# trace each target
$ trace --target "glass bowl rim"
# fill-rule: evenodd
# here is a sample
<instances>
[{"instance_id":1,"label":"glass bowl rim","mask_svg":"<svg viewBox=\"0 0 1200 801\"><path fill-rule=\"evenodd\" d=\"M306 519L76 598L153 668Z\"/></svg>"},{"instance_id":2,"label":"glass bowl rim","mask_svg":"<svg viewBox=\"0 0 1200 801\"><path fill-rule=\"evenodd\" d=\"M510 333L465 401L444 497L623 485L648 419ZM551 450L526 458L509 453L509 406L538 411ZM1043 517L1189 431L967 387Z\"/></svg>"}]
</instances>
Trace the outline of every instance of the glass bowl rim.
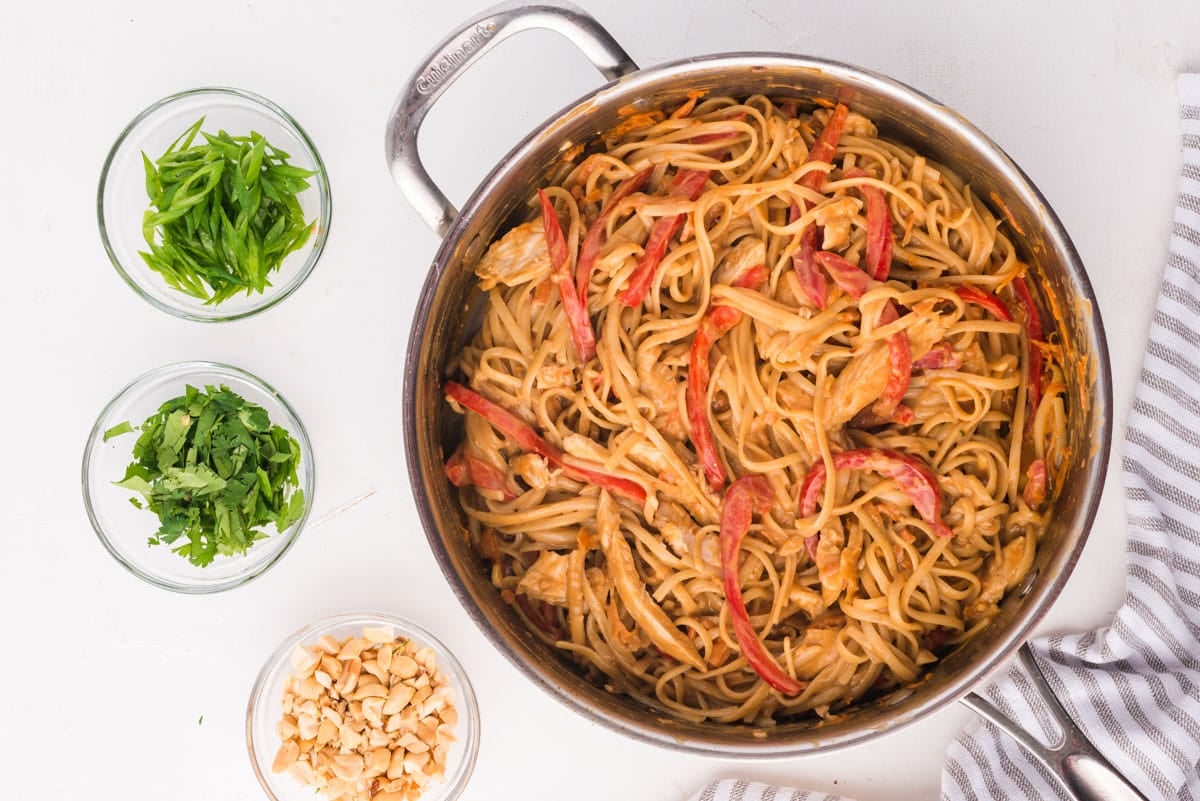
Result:
<instances>
[{"instance_id":1,"label":"glass bowl rim","mask_svg":"<svg viewBox=\"0 0 1200 801\"><path fill-rule=\"evenodd\" d=\"M456 685L456 705L460 713L460 724L466 723L466 735L457 740L465 749L461 756L462 761L453 773L448 772L443 796L438 801L455 801L465 789L477 763L480 737L480 718L477 698L472 684L464 668L452 651L438 638L422 626L408 618L392 613L371 609L362 609L319 618L286 636L265 660L254 681L247 704L245 720L246 744L252 769L262 789L272 801L284 801L273 790L263 764L255 750L254 721L263 706L268 677L287 660L297 645L317 638L326 631L345 625L370 625L375 622L393 626L397 635L407 635L435 652L439 669L450 677Z\"/></svg>"},{"instance_id":2,"label":"glass bowl rim","mask_svg":"<svg viewBox=\"0 0 1200 801\"><path fill-rule=\"evenodd\" d=\"M110 262L122 279L136 294L156 308L174 316L196 322L211 323L226 322L246 318L273 307L291 295L306 281L318 262L327 242L332 210L332 200L327 171L320 153L306 131L297 120L276 103L251 91L233 87L212 85L194 88L171 94L156 101L137 114L122 130L107 153L100 175L96 201L98 226L103 246ZM124 266L114 250L105 221L104 196L110 170L118 152L138 127L156 112L180 100L203 94L241 98L277 116L310 154L316 171L315 184L318 193L317 232L306 260L294 277L272 294L264 294L248 308L227 314L203 315L161 300L146 290Z\"/></svg>"},{"instance_id":3,"label":"glass bowl rim","mask_svg":"<svg viewBox=\"0 0 1200 801\"><path fill-rule=\"evenodd\" d=\"M168 363L144 372L123 386L103 407L89 433L82 460L81 478L85 510L95 534L109 554L130 573L156 587L187 595L204 595L223 591L244 585L261 575L281 560L291 549L309 519L315 487L315 461L308 433L301 418L285 397L270 384L246 370L220 362L201 360ZM138 567L124 555L114 539L99 522L93 500L89 469L95 448L102 444L103 425L111 410L136 388L176 370L181 378L190 373L205 371L227 374L247 382L277 401L296 423L296 430L289 431L301 447L301 463L305 472L302 488L306 495L304 511L286 532L275 534L284 541L271 557L251 571L238 573L224 580L203 584L194 584L165 579Z\"/></svg>"}]
</instances>

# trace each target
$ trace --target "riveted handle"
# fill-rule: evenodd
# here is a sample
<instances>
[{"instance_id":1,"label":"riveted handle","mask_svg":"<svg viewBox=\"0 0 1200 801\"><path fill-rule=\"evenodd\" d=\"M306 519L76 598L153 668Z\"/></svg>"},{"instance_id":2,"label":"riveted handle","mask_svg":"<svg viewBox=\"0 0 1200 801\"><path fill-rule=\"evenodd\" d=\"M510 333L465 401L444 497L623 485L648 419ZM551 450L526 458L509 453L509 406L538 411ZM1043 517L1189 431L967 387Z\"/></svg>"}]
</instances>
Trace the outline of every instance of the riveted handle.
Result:
<instances>
[{"instance_id":1,"label":"riveted handle","mask_svg":"<svg viewBox=\"0 0 1200 801\"><path fill-rule=\"evenodd\" d=\"M962 699L962 703L1004 731L1030 755L1059 780L1072 798L1082 801L1148 801L1145 797L1104 757L1072 720L1057 698L1037 663L1030 647L1026 642L1018 653L1018 660L1044 706L1061 730L1058 742L1048 746L1040 742L980 695L972 693Z\"/></svg>"},{"instance_id":2,"label":"riveted handle","mask_svg":"<svg viewBox=\"0 0 1200 801\"><path fill-rule=\"evenodd\" d=\"M460 74L510 35L531 29L545 29L557 32L577 47L609 81L639 69L627 53L595 19L573 5L525 5L519 2L510 2L493 7L453 32L425 58L399 94L388 119L385 143L387 161L393 178L411 205L439 236L445 236L458 212L427 172L417 151L417 139L425 116L442 94Z\"/></svg>"}]
</instances>

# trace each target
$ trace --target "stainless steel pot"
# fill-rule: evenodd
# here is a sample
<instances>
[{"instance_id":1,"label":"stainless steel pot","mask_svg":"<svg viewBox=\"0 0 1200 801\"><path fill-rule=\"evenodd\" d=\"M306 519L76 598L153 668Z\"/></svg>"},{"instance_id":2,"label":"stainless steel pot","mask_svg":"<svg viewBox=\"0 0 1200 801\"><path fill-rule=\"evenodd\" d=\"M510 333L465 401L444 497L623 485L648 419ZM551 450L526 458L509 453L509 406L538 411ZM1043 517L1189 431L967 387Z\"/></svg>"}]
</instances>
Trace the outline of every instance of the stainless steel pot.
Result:
<instances>
[{"instance_id":1,"label":"stainless steel pot","mask_svg":"<svg viewBox=\"0 0 1200 801\"><path fill-rule=\"evenodd\" d=\"M407 354L403 410L407 460L415 498L431 547L460 601L495 645L532 681L580 713L635 738L682 750L726 756L793 755L853 745L917 720L961 697L1011 659L1061 590L1083 546L1100 497L1111 440L1111 379L1102 323L1084 267L1057 217L1027 177L998 147L962 117L916 90L859 68L812 57L764 53L736 53L693 58L641 70L596 21L574 7L509 5L493 8L455 31L423 62L400 95L388 123L386 144L391 173L414 208L443 239L420 296ZM460 436L440 392L445 366L469 333L468 311L478 296L472 269L495 236L527 214L526 200L546 181L566 150L595 140L618 123L621 108L651 109L680 103L695 89L733 97L761 93L806 101L839 99L874 120L882 132L955 169L973 188L986 188L995 207L1021 232L1022 257L1032 265L1038 299L1066 347L1067 363L1086 366L1068 376L1073 462L1056 501L1053 519L1029 577L1007 600L988 631L940 662L922 683L857 707L833 722L791 721L765 734L749 726L693 724L675 720L583 680L575 666L532 634L499 596L463 532L462 515L443 475L442 462ZM587 56L609 82L568 107L520 142L487 176L461 211L455 210L424 169L415 145L426 112L459 74L509 35L531 28L551 29L565 36ZM1005 720L976 696L971 704L994 718Z\"/></svg>"}]
</instances>

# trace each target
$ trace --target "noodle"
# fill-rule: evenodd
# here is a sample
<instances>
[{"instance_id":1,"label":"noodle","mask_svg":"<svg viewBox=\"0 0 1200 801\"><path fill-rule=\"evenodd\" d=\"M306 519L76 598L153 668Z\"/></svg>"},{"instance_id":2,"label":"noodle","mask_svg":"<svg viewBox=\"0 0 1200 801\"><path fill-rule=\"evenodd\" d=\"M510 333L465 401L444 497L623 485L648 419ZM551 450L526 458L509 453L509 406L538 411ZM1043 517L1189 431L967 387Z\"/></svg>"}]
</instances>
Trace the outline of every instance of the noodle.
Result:
<instances>
[{"instance_id":1,"label":"noodle","mask_svg":"<svg viewBox=\"0 0 1200 801\"><path fill-rule=\"evenodd\" d=\"M1061 365L1028 298L1016 245L970 187L920 154L878 136L871 121L840 106L797 115L794 105L757 97L700 99L613 135L541 195L542 214L500 236L476 268L487 297L481 325L452 365L446 394L466 423L463 441L447 461L473 541L503 599L590 677L681 719L767 724L808 714L830 716L858 701L918 679L937 659L983 629L1031 566L1064 457L1067 410Z\"/></svg>"}]
</instances>

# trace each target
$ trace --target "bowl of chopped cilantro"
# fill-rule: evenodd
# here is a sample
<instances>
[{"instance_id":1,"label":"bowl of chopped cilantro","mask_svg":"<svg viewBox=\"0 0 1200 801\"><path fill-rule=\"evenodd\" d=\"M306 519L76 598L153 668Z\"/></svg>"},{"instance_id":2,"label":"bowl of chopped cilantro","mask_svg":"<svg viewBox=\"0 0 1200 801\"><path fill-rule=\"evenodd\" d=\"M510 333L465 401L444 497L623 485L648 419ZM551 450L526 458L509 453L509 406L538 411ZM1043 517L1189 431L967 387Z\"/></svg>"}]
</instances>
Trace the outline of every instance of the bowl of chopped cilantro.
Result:
<instances>
[{"instance_id":1,"label":"bowl of chopped cilantro","mask_svg":"<svg viewBox=\"0 0 1200 801\"><path fill-rule=\"evenodd\" d=\"M296 291L316 265L327 239L331 214L329 185L322 159L308 135L290 115L267 99L239 89L214 87L190 90L161 99L139 114L119 135L102 168L97 201L100 235L114 268L132 289L157 308L186 319L210 323L238 319L271 307Z\"/></svg>"},{"instance_id":2,"label":"bowl of chopped cilantro","mask_svg":"<svg viewBox=\"0 0 1200 801\"><path fill-rule=\"evenodd\" d=\"M308 516L315 481L311 445L303 425L284 397L262 380L241 369L212 362L184 362L156 368L128 384L104 408L91 431L83 458L83 493L87 514L102 544L127 570L156 586L189 594L216 592L244 584L274 565L294 543Z\"/></svg>"}]
</instances>

